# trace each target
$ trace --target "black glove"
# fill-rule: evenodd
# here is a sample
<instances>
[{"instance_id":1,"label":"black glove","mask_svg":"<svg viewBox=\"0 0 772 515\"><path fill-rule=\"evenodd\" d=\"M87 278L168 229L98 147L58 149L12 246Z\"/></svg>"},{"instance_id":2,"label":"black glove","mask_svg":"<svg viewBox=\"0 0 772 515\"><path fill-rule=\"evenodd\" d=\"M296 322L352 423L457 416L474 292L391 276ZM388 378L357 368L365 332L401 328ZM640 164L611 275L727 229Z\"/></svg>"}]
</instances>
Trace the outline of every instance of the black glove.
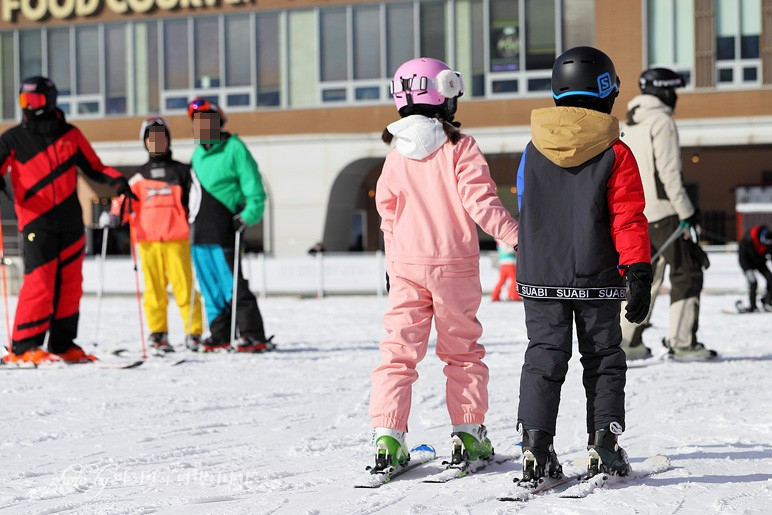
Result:
<instances>
[{"instance_id":1,"label":"black glove","mask_svg":"<svg viewBox=\"0 0 772 515\"><path fill-rule=\"evenodd\" d=\"M708 256L706 252L699 245L695 244L690 244L690 252L693 258L700 264L701 268L707 270L710 266L710 261Z\"/></svg>"},{"instance_id":2,"label":"black glove","mask_svg":"<svg viewBox=\"0 0 772 515\"><path fill-rule=\"evenodd\" d=\"M651 299L651 287L653 279L653 272L651 264L642 262L632 264L626 267L625 278L627 285L627 291L626 298L627 302L625 318L629 321L636 324L640 323L645 319L650 307Z\"/></svg>"},{"instance_id":3,"label":"black glove","mask_svg":"<svg viewBox=\"0 0 772 515\"><path fill-rule=\"evenodd\" d=\"M139 201L139 198L135 195L130 186L127 180L124 180L120 182L116 188L116 194L120 196L122 195L135 201Z\"/></svg>"},{"instance_id":4,"label":"black glove","mask_svg":"<svg viewBox=\"0 0 772 515\"><path fill-rule=\"evenodd\" d=\"M235 214L232 219L232 227L235 232L241 232L245 230L248 226L248 225L241 216L240 214Z\"/></svg>"}]
</instances>

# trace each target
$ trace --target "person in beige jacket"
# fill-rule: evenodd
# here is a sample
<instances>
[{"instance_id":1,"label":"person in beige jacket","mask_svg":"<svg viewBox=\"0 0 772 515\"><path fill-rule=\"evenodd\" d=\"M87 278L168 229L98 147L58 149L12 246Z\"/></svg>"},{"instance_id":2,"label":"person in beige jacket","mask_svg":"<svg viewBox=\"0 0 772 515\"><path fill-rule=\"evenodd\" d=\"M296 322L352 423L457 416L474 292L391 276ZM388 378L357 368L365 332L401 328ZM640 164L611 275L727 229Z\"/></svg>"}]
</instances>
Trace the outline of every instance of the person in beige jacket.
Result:
<instances>
[{"instance_id":1,"label":"person in beige jacket","mask_svg":"<svg viewBox=\"0 0 772 515\"><path fill-rule=\"evenodd\" d=\"M633 324L622 317L623 347L628 360L651 357L651 350L642 343L642 332L649 326L656 296L661 286L666 267L670 267L671 282L668 335L664 341L673 359L685 361L714 359L718 354L697 341L697 334L703 277L704 255L697 246L699 213L689 198L683 184L680 148L677 129L672 116L677 99L676 88L684 86L683 78L674 71L663 68L651 68L641 74L639 84L642 94L635 97L628 103L627 125L623 132L623 140L632 150L638 164L644 189L646 204L644 213L649 223L649 232L653 256L662 248L661 255L653 262L654 272L651 304L647 316L641 323ZM679 227L685 235L666 247L665 242Z\"/></svg>"}]
</instances>

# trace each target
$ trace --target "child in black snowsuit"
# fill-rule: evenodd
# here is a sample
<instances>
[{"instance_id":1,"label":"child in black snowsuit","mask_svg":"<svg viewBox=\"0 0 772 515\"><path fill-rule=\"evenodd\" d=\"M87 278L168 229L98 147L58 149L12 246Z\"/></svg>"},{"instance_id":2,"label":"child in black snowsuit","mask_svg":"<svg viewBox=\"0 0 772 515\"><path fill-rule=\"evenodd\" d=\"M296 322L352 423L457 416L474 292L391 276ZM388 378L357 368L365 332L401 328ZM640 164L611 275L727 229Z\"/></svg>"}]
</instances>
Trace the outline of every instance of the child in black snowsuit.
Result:
<instances>
[{"instance_id":1,"label":"child in black snowsuit","mask_svg":"<svg viewBox=\"0 0 772 515\"><path fill-rule=\"evenodd\" d=\"M772 259L772 231L764 225L758 225L751 228L744 236L740 242L738 252L739 263L745 275L749 288L749 306L745 309L750 312L757 311L757 280L754 272L760 273L766 279L766 292L762 299L762 310L767 311L772 311L772 272L767 265L767 260Z\"/></svg>"},{"instance_id":2,"label":"child in black snowsuit","mask_svg":"<svg viewBox=\"0 0 772 515\"><path fill-rule=\"evenodd\" d=\"M583 380L587 401L587 424L590 476L602 471L624 475L630 470L626 455L616 442L625 427L624 394L627 364L621 344L620 301L628 299L626 318L640 322L648 312L652 274L643 187L632 151L619 138L619 122L610 113L620 85L612 61L603 52L591 47L577 47L564 52L553 64L552 91L556 106L532 111L532 141L527 145L519 166L517 180L520 221L517 281L519 294L523 297L529 343L521 376L518 424L523 436L523 486L547 475L558 478L562 472L553 445L561 390L571 357L574 320L584 369Z\"/></svg>"}]
</instances>

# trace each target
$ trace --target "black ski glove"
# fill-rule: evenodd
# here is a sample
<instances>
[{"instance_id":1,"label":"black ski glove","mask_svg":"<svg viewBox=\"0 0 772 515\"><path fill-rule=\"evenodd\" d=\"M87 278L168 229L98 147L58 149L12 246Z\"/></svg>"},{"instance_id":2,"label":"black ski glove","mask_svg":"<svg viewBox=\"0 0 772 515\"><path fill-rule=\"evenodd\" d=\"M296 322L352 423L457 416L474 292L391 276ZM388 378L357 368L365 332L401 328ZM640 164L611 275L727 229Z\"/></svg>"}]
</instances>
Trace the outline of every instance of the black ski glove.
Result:
<instances>
[{"instance_id":1,"label":"black ski glove","mask_svg":"<svg viewBox=\"0 0 772 515\"><path fill-rule=\"evenodd\" d=\"M248 225L241 216L240 214L233 215L232 224L233 230L236 232L243 232L248 226Z\"/></svg>"},{"instance_id":2,"label":"black ski glove","mask_svg":"<svg viewBox=\"0 0 772 515\"><path fill-rule=\"evenodd\" d=\"M626 267L625 278L627 285L627 291L626 298L627 302L625 318L629 321L636 324L640 323L645 319L650 307L651 299L651 287L653 279L653 271L650 263L641 262L632 264Z\"/></svg>"},{"instance_id":3,"label":"black ski glove","mask_svg":"<svg viewBox=\"0 0 772 515\"><path fill-rule=\"evenodd\" d=\"M127 180L124 180L119 183L115 190L117 195L120 196L122 195L135 201L139 201L139 198L135 195L130 186Z\"/></svg>"}]
</instances>

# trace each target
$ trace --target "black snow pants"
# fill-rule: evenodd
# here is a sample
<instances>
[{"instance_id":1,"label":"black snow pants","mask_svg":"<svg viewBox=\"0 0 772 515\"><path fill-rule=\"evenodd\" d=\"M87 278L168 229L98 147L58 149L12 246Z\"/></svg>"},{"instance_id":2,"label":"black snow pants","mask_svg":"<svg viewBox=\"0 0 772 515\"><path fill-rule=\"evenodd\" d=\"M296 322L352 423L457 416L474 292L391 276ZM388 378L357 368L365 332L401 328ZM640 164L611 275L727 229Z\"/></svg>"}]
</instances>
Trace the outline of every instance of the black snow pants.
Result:
<instances>
[{"instance_id":1,"label":"black snow pants","mask_svg":"<svg viewBox=\"0 0 772 515\"><path fill-rule=\"evenodd\" d=\"M587 427L588 434L616 422L625 427L624 394L627 366L624 352L621 348L620 305L618 301L585 301L534 299L524 298L527 334L529 340L521 375L518 421L524 429L536 429L555 434L561 392L572 353L573 323L575 319L577 336L583 369L583 383L586 395Z\"/></svg>"}]
</instances>

